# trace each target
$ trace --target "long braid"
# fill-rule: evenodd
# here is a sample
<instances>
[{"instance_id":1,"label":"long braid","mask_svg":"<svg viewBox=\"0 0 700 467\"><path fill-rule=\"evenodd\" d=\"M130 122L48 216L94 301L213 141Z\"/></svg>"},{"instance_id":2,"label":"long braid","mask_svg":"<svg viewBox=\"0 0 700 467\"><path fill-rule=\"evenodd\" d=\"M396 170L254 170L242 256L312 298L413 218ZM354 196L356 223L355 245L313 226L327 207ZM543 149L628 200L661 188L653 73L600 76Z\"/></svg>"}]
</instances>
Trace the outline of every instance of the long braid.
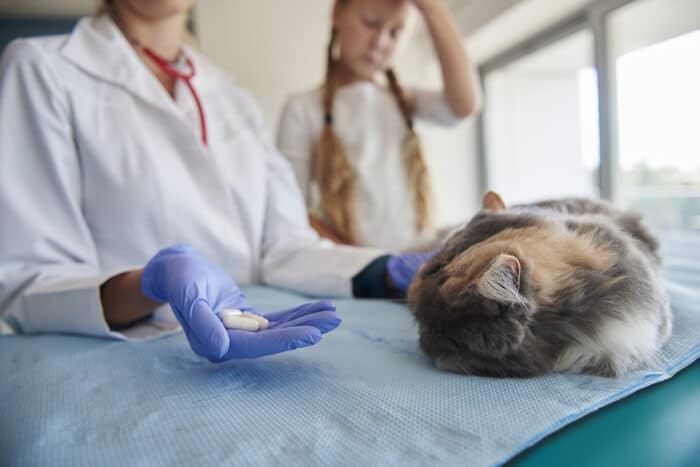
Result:
<instances>
[{"instance_id":1,"label":"long braid","mask_svg":"<svg viewBox=\"0 0 700 467\"><path fill-rule=\"evenodd\" d=\"M349 163L346 153L340 140L333 129L333 119L332 115L334 94L336 89L334 69L333 49L337 38L337 32L333 29L328 47L326 77L323 92L322 103L324 115L324 126L314 152L313 174L321 192L321 207L330 228L339 236L349 243L353 242L353 219L351 205L356 176L355 172Z\"/></svg>"},{"instance_id":2,"label":"long braid","mask_svg":"<svg viewBox=\"0 0 700 467\"><path fill-rule=\"evenodd\" d=\"M414 129L411 106L392 69L387 69L386 75L389 86L405 119L409 134L405 143L404 152L408 160L408 182L414 198L416 214L416 227L419 232L431 228L433 223L432 216L432 193L429 174L419 139Z\"/></svg>"}]
</instances>

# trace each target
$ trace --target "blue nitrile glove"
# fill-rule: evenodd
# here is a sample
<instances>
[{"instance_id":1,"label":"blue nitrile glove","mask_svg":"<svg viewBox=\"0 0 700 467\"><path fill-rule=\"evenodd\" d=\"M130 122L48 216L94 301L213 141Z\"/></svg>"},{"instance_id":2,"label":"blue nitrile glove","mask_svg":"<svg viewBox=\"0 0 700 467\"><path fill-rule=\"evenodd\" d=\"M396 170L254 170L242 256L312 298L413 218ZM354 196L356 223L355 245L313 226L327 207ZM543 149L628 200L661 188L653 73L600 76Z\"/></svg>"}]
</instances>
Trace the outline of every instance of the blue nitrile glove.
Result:
<instances>
[{"instance_id":1,"label":"blue nitrile glove","mask_svg":"<svg viewBox=\"0 0 700 467\"><path fill-rule=\"evenodd\" d=\"M436 253L435 251L426 253L410 253L399 255L392 255L387 262L386 271L394 287L400 292L405 294L414 278L418 270L424 263L432 258Z\"/></svg>"},{"instance_id":2,"label":"blue nitrile glove","mask_svg":"<svg viewBox=\"0 0 700 467\"><path fill-rule=\"evenodd\" d=\"M206 258L189 245L179 244L161 250L148 262L143 271L141 284L143 293L153 300L169 303L183 329L193 351L215 362L237 358L252 358L313 345L321 339L321 334L336 328L342 322L335 312L335 307L329 302L308 303L295 308L265 315L269 322L269 328L255 332L227 329L217 315L220 311L230 308L255 312L247 301L245 296L231 278L219 267Z\"/></svg>"}]
</instances>

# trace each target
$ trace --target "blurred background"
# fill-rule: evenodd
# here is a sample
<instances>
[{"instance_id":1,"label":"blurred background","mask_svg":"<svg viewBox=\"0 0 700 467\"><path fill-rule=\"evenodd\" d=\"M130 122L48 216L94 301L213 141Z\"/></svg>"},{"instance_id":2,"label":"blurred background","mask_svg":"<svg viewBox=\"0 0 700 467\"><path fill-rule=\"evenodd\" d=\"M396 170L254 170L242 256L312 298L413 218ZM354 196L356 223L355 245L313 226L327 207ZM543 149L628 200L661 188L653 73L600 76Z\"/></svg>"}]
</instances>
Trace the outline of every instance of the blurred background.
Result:
<instances>
[{"instance_id":1,"label":"blurred background","mask_svg":"<svg viewBox=\"0 0 700 467\"><path fill-rule=\"evenodd\" d=\"M599 196L642 212L654 228L700 232L700 0L446 0L480 71L486 104L481 116L449 130L425 126L418 127L426 149L438 201L438 223L448 225L468 219L477 211L484 190L496 189L509 204L562 196ZM274 136L281 107L288 94L310 88L322 80L332 0L200 0L193 12L191 24L198 48L208 57L231 73L238 84L250 90L260 103ZM0 0L0 50L14 37L69 32L78 17L95 12L96 0ZM426 29L419 19L403 42L396 66L401 80L406 86L439 87L439 70Z\"/></svg>"}]
</instances>

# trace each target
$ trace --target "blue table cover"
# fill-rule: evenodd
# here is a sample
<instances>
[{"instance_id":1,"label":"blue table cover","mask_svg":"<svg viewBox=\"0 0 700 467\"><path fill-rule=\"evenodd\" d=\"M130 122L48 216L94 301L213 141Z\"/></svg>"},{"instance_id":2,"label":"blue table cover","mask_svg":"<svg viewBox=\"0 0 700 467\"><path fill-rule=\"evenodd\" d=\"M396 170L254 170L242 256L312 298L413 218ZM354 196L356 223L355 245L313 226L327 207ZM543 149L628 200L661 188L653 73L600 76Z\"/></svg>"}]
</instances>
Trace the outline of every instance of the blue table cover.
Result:
<instances>
[{"instance_id":1,"label":"blue table cover","mask_svg":"<svg viewBox=\"0 0 700 467\"><path fill-rule=\"evenodd\" d=\"M497 379L452 374L436 370L418 348L416 325L404 304L367 300L336 300L343 324L314 347L259 359L213 364L193 354L182 334L143 342L123 342L62 335L0 336L0 465L107 466L172 465L499 465L549 434L599 408L670 377L700 356L700 249L687 251L698 244L678 242L666 247L667 265L665 276L674 314L674 333L655 364L618 379L558 374L526 379ZM246 290L251 302L262 311L273 311L309 300L290 293L254 286Z\"/></svg>"}]
</instances>

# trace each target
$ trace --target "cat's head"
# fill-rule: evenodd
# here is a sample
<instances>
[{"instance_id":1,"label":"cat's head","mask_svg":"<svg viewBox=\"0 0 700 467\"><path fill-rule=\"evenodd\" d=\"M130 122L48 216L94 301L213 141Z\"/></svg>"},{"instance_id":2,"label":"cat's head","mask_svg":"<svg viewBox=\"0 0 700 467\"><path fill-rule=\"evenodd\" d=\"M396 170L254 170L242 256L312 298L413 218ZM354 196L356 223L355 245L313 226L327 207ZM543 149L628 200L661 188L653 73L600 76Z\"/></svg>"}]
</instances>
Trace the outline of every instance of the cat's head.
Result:
<instances>
[{"instance_id":1,"label":"cat's head","mask_svg":"<svg viewBox=\"0 0 700 467\"><path fill-rule=\"evenodd\" d=\"M528 263L523 260L517 245L495 242L478 242L459 249L459 244L466 236L457 233L433 259L422 267L409 292L409 304L419 324L421 345L428 355L436 358L480 356L490 358L500 358L517 350L525 339L533 313L534 301L530 299ZM506 208L502 200L496 193L488 192L484 198L480 222L488 222L488 216L496 216ZM475 228L468 225L464 229Z\"/></svg>"}]
</instances>

